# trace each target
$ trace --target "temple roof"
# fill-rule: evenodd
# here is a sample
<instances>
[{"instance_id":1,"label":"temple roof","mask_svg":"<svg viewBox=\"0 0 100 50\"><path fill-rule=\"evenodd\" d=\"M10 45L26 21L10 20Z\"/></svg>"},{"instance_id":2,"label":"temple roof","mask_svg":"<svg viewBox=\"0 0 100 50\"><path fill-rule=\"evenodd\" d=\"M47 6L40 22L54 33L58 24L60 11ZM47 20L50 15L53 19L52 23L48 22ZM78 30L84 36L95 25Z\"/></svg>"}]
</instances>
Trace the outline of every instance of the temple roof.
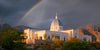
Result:
<instances>
[{"instance_id":1,"label":"temple roof","mask_svg":"<svg viewBox=\"0 0 100 50\"><path fill-rule=\"evenodd\" d=\"M51 24L56 25L62 26L62 24L60 20L58 18L56 13L56 16L54 20L53 20Z\"/></svg>"}]
</instances>

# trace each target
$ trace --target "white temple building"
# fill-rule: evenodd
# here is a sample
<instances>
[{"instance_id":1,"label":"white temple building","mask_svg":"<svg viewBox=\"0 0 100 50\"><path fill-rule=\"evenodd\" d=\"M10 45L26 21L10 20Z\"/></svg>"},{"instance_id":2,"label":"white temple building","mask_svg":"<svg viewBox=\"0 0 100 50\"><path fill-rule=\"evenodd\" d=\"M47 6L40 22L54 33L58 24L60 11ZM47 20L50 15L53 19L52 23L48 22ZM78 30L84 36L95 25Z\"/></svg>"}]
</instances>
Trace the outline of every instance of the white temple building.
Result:
<instances>
[{"instance_id":1,"label":"white temple building","mask_svg":"<svg viewBox=\"0 0 100 50\"><path fill-rule=\"evenodd\" d=\"M78 30L73 29L65 30L64 30L62 25L60 21L57 16L57 12L56 15L55 19L52 21L50 28L50 30L42 30L30 29L26 29L25 28L24 33L26 33L26 43L29 44L34 44L35 42L35 40L48 40L46 39L51 40L57 38L63 41L69 40L70 37L76 37L82 40L91 41L92 41L92 37L88 35L81 35Z\"/></svg>"}]
</instances>

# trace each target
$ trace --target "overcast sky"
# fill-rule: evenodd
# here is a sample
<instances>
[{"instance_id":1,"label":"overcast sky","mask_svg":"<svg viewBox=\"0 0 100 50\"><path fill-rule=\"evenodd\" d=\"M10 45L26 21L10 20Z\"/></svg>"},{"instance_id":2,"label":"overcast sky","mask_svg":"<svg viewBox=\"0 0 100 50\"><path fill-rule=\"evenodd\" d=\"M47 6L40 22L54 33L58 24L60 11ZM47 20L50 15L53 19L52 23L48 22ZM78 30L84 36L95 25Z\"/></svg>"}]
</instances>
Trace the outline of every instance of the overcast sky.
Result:
<instances>
[{"instance_id":1,"label":"overcast sky","mask_svg":"<svg viewBox=\"0 0 100 50\"><path fill-rule=\"evenodd\" d=\"M43 3L36 7L36 9L32 10L33 11L24 18L24 19L19 22L19 21L25 14L26 13L27 13L29 9L31 9L34 5L40 1L41 0L0 0L0 21L1 25L3 23L7 23L13 26L18 25L25 25L35 28L49 28L50 24L55 17L57 11L58 15L59 21L60 19L64 27L65 28L76 28L80 26L81 25L90 24L90 23L94 24L98 24L99 26L100 22L100 0L45 0Z\"/></svg>"}]
</instances>

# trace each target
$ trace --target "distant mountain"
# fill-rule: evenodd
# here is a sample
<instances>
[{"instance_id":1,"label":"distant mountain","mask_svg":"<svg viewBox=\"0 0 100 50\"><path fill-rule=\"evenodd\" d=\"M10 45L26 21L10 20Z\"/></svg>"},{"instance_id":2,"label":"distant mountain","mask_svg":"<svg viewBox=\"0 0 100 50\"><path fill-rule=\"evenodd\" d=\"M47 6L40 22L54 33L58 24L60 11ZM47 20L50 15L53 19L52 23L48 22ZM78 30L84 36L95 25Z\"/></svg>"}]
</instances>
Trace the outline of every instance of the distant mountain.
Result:
<instances>
[{"instance_id":1,"label":"distant mountain","mask_svg":"<svg viewBox=\"0 0 100 50\"><path fill-rule=\"evenodd\" d=\"M12 27L22 32L26 29L30 27L23 26L25 25L21 25L20 26L16 26Z\"/></svg>"},{"instance_id":2,"label":"distant mountain","mask_svg":"<svg viewBox=\"0 0 100 50\"><path fill-rule=\"evenodd\" d=\"M80 34L91 35L94 42L94 40L95 40L99 42L100 42L100 27L98 27L92 24L88 24L88 25L81 26L78 28L76 29L79 30Z\"/></svg>"},{"instance_id":3,"label":"distant mountain","mask_svg":"<svg viewBox=\"0 0 100 50\"><path fill-rule=\"evenodd\" d=\"M0 30L11 27L9 24L5 23L4 24L0 24Z\"/></svg>"},{"instance_id":4,"label":"distant mountain","mask_svg":"<svg viewBox=\"0 0 100 50\"><path fill-rule=\"evenodd\" d=\"M26 29L30 28L29 29L39 30L43 30L40 28L33 28L22 25L17 26L12 27L13 28L14 28L22 32ZM9 24L5 23L4 24L0 24L0 30L7 28L12 28L11 27Z\"/></svg>"},{"instance_id":5,"label":"distant mountain","mask_svg":"<svg viewBox=\"0 0 100 50\"><path fill-rule=\"evenodd\" d=\"M27 29L30 28L28 29L39 30L43 30L40 28L33 28L22 25L18 26L16 26L12 27L22 32L26 29Z\"/></svg>"},{"instance_id":6,"label":"distant mountain","mask_svg":"<svg viewBox=\"0 0 100 50\"><path fill-rule=\"evenodd\" d=\"M19 25L21 26L16 26L12 27L20 31L24 31L24 29L30 28L23 25ZM11 26L9 24L5 23L4 24L0 24L0 30L7 28L11 28Z\"/></svg>"}]
</instances>

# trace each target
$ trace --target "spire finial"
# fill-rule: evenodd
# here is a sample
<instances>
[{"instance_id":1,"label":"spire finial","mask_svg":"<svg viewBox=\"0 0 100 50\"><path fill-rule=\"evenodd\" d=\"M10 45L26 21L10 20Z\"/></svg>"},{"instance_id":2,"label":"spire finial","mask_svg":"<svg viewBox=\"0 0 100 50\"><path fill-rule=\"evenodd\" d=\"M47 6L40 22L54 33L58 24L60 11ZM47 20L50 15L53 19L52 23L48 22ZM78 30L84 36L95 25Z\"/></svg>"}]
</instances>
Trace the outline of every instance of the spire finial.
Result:
<instances>
[{"instance_id":1,"label":"spire finial","mask_svg":"<svg viewBox=\"0 0 100 50\"><path fill-rule=\"evenodd\" d=\"M56 14L56 19L58 19L57 15L57 11Z\"/></svg>"}]
</instances>

